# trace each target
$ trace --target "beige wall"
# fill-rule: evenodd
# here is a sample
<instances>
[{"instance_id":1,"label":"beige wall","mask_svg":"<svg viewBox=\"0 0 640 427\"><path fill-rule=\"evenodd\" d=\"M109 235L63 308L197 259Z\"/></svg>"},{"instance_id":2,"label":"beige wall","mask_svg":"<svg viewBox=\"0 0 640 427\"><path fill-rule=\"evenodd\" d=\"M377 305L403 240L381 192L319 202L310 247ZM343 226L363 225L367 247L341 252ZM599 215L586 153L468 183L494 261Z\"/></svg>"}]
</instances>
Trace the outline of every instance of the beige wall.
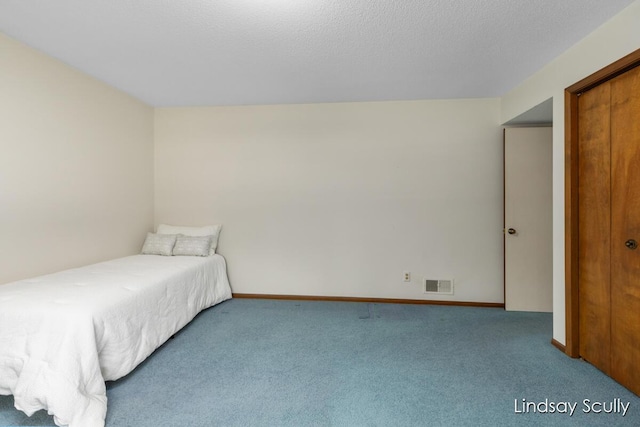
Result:
<instances>
[{"instance_id":1,"label":"beige wall","mask_svg":"<svg viewBox=\"0 0 640 427\"><path fill-rule=\"evenodd\" d=\"M146 105L55 60L0 34L0 284L15 280L137 252L153 222L153 109Z\"/></svg>"},{"instance_id":2,"label":"beige wall","mask_svg":"<svg viewBox=\"0 0 640 427\"><path fill-rule=\"evenodd\" d=\"M499 100L465 100L220 108L157 109L156 114L156 222L225 224L220 249L228 258L236 292L255 292L423 298L418 283L422 277L456 278L456 300L501 301L500 243L492 228L501 225L499 126L552 96L554 104L554 280L554 338L564 343L564 227L563 88L640 47L640 4L638 0ZM0 35L0 232L0 283L137 251L153 214L152 109L58 62ZM402 270L414 273L411 285L399 282Z\"/></svg>"},{"instance_id":3,"label":"beige wall","mask_svg":"<svg viewBox=\"0 0 640 427\"><path fill-rule=\"evenodd\" d=\"M554 245L553 300L554 322L553 337L561 343L565 343L565 316L564 219L564 89L626 55L640 48L640 0L638 0L557 58L502 98L502 122L506 122L547 99L553 96L553 235Z\"/></svg>"},{"instance_id":4,"label":"beige wall","mask_svg":"<svg viewBox=\"0 0 640 427\"><path fill-rule=\"evenodd\" d=\"M502 302L502 139L499 123L499 101L494 99L235 107L157 108L155 119L155 189L156 223L203 225L216 222L223 224L219 251L227 258L233 292L251 293L375 297ZM455 296L437 297L422 294L421 278L456 279ZM402 271L412 272L412 283L402 283Z\"/></svg>"}]
</instances>

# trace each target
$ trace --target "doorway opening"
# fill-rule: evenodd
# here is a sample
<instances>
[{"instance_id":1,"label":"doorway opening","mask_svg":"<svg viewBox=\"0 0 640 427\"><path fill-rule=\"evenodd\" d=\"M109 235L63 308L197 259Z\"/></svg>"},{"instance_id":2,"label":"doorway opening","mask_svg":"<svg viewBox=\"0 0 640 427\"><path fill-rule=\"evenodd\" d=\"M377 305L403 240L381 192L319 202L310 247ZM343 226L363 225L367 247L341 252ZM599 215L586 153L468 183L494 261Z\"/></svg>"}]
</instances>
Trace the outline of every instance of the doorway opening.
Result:
<instances>
[{"instance_id":1,"label":"doorway opening","mask_svg":"<svg viewBox=\"0 0 640 427\"><path fill-rule=\"evenodd\" d=\"M553 312L553 300L552 172L552 141L553 99L550 98L504 124L503 143L503 233L503 277L505 310Z\"/></svg>"}]
</instances>

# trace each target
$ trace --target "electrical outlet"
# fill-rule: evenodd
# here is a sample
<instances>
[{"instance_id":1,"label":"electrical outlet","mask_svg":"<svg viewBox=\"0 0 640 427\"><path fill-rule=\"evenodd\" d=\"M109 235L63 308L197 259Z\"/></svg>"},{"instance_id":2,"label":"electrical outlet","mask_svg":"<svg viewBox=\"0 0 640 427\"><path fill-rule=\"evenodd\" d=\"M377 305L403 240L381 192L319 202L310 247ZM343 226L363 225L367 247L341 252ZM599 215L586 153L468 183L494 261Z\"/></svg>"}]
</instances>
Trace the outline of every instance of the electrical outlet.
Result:
<instances>
[{"instance_id":1,"label":"electrical outlet","mask_svg":"<svg viewBox=\"0 0 640 427\"><path fill-rule=\"evenodd\" d=\"M409 272L404 272L403 275L403 281L406 282L410 282L411 280L411 273Z\"/></svg>"}]
</instances>

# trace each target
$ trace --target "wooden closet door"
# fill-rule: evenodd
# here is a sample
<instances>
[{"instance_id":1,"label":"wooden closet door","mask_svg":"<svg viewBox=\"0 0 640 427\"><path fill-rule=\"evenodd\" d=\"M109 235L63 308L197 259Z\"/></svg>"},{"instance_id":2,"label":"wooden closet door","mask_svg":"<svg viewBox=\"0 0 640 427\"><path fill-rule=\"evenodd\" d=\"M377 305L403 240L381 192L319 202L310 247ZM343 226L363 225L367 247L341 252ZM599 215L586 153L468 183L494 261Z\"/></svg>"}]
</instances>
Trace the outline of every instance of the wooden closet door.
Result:
<instances>
[{"instance_id":1,"label":"wooden closet door","mask_svg":"<svg viewBox=\"0 0 640 427\"><path fill-rule=\"evenodd\" d=\"M610 278L611 259L610 255L611 213L610 180L611 171L610 152L610 83L604 83L582 94L579 99L579 128L578 191L579 251L578 260L579 290L580 356L594 365L604 372L610 375L610 350L611 310L610 304L611 286Z\"/></svg>"},{"instance_id":2,"label":"wooden closet door","mask_svg":"<svg viewBox=\"0 0 640 427\"><path fill-rule=\"evenodd\" d=\"M637 394L640 394L640 248L633 249L632 239L640 244L640 66L610 81L611 83L611 163L612 167L611 184L611 225L611 376Z\"/></svg>"},{"instance_id":3,"label":"wooden closet door","mask_svg":"<svg viewBox=\"0 0 640 427\"><path fill-rule=\"evenodd\" d=\"M634 246L634 241L640 243L640 66L581 94L578 102L579 113L578 162L578 216L579 226L578 249L580 356L603 371L635 393L640 395L640 249Z\"/></svg>"}]
</instances>

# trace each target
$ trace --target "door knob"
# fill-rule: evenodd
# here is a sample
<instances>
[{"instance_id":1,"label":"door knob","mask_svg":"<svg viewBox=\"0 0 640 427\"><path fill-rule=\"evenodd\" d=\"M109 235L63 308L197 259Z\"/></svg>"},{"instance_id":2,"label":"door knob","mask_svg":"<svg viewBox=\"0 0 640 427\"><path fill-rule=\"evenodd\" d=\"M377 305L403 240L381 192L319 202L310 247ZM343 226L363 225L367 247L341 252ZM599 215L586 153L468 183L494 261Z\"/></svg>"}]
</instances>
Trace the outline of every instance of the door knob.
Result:
<instances>
[{"instance_id":1,"label":"door knob","mask_svg":"<svg viewBox=\"0 0 640 427\"><path fill-rule=\"evenodd\" d=\"M512 235L516 234L516 230L513 228L509 228L508 230L508 234Z\"/></svg>"},{"instance_id":2,"label":"door knob","mask_svg":"<svg viewBox=\"0 0 640 427\"><path fill-rule=\"evenodd\" d=\"M626 247L633 250L637 248L638 246L637 242L633 239L630 239L626 241L625 244Z\"/></svg>"}]
</instances>

